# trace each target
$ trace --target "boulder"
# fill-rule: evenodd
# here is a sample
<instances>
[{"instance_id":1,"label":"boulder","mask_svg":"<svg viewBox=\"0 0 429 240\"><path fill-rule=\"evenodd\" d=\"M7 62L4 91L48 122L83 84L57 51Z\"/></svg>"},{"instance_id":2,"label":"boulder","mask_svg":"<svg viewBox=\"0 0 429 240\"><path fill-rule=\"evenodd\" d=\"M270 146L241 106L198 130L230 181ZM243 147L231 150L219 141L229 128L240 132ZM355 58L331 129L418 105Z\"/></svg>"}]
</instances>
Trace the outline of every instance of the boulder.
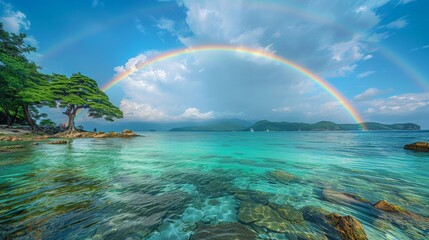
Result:
<instances>
[{"instance_id":1,"label":"boulder","mask_svg":"<svg viewBox=\"0 0 429 240\"><path fill-rule=\"evenodd\" d=\"M424 216L411 212L404 208L388 202L385 200L381 200L376 203L373 206L377 209L381 210L385 212L400 216L400 218L396 218L396 220L401 219L402 216L402 220L406 220L406 218L413 221L417 222L419 223L413 224L418 227L421 225L424 226L423 229L428 229L429 231L429 217Z\"/></svg>"},{"instance_id":2,"label":"boulder","mask_svg":"<svg viewBox=\"0 0 429 240\"><path fill-rule=\"evenodd\" d=\"M394 204L392 204L384 200L381 200L379 201L373 205L376 208L383 211L395 213L408 214L409 212L405 209Z\"/></svg>"},{"instance_id":3,"label":"boulder","mask_svg":"<svg viewBox=\"0 0 429 240\"><path fill-rule=\"evenodd\" d=\"M287 183L292 182L297 180L297 177L289 173L284 171L276 170L277 171L270 172L270 174L269 175L278 181L282 183Z\"/></svg>"},{"instance_id":4,"label":"boulder","mask_svg":"<svg viewBox=\"0 0 429 240\"><path fill-rule=\"evenodd\" d=\"M429 152L429 143L425 142L415 142L417 143L407 144L404 147L404 149L409 150L425 152Z\"/></svg>"},{"instance_id":5,"label":"boulder","mask_svg":"<svg viewBox=\"0 0 429 240\"><path fill-rule=\"evenodd\" d=\"M338 232L341 237L341 239L354 240L366 240L367 238L366 234L362 225L357 219L349 215L347 216L340 216L339 214L333 213L326 216L330 221L330 223Z\"/></svg>"},{"instance_id":6,"label":"boulder","mask_svg":"<svg viewBox=\"0 0 429 240\"><path fill-rule=\"evenodd\" d=\"M331 213L321 208L313 206L306 206L301 209L304 219L317 225L322 226L326 231L325 233L329 239L335 239L340 238L346 240L367 240L366 234L362 225L357 219L351 216L341 216L335 213Z\"/></svg>"}]
</instances>

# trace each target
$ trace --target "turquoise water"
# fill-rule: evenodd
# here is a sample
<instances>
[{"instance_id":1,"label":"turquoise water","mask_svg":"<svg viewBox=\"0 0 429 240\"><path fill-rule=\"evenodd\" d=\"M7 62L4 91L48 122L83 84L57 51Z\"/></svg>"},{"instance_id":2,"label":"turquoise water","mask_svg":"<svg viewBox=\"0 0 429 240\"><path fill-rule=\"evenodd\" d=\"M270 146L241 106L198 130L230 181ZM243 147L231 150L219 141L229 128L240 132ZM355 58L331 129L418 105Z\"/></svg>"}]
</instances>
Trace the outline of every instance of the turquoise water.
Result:
<instances>
[{"instance_id":1,"label":"turquoise water","mask_svg":"<svg viewBox=\"0 0 429 240\"><path fill-rule=\"evenodd\" d=\"M41 144L34 146L28 143L25 148L10 153L0 153L0 239L188 239L193 236L203 239L199 233L208 228L221 236L231 230L219 226L241 226L263 239L297 239L304 236L309 239L323 239L329 229L307 219L284 221L285 227L279 228L274 206L288 206L299 216L303 207L316 206L330 212L353 216L361 222L369 239L425 239L429 234L428 223L423 219L402 218L376 211L370 204L363 204L341 199L342 193L356 194L372 203L384 199L422 216L429 216L429 154L412 152L401 149L404 144L419 141L429 141L429 132L252 132L212 133L142 133L144 137L129 139L76 139L65 145ZM269 210L265 221L271 221L270 226L265 222L258 224L243 221L244 204L261 204ZM283 181L275 177L273 171L283 171L292 175L292 181ZM326 191L336 193L339 199L326 197Z\"/></svg>"}]
</instances>

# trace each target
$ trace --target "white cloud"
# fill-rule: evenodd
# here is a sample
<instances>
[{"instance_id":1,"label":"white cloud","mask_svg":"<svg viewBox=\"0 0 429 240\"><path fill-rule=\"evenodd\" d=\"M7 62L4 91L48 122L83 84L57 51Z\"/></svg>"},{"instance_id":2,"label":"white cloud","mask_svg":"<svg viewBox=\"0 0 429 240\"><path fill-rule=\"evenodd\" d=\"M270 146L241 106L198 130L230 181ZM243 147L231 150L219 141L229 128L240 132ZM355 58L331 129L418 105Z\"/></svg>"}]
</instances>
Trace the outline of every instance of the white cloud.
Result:
<instances>
[{"instance_id":1,"label":"white cloud","mask_svg":"<svg viewBox=\"0 0 429 240\"><path fill-rule=\"evenodd\" d=\"M369 76L375 73L375 71L365 71L367 72L363 72L357 75L357 78L364 78Z\"/></svg>"},{"instance_id":2,"label":"white cloud","mask_svg":"<svg viewBox=\"0 0 429 240\"><path fill-rule=\"evenodd\" d=\"M373 58L373 55L369 54L365 56L364 55L363 60L368 60Z\"/></svg>"},{"instance_id":3,"label":"white cloud","mask_svg":"<svg viewBox=\"0 0 429 240\"><path fill-rule=\"evenodd\" d=\"M201 113L199 109L195 108L189 108L185 110L185 112L181 115L180 115L179 119L192 120L206 120L214 118L214 114L213 111L210 111L206 113Z\"/></svg>"},{"instance_id":4,"label":"white cloud","mask_svg":"<svg viewBox=\"0 0 429 240\"><path fill-rule=\"evenodd\" d=\"M273 3L269 5L254 1L235 0L237 1L184 0L179 3L186 11L186 34L178 30L181 21L177 19L162 18L154 25L164 32L177 37L178 41L189 47L212 44L248 47L284 57L310 70L321 77L330 77L347 76L357 70L360 62L371 59L376 50L367 42L376 41L389 36L389 32L378 32L381 16L377 13L377 9L387 3L387 0L363 0L358 2L338 0L305 0L305 10L292 11L287 4ZM125 98L135 103L146 104L165 114L166 118L172 119L179 116L208 116L217 117L240 116L248 119L275 118L283 120L317 121L327 119L350 122L350 116L339 103L306 76L283 64L261 57L244 53L218 52L214 51L182 55L156 63L130 74L121 84L125 94ZM136 70L139 66L158 53L150 52L132 58L122 66L115 68L118 73ZM357 76L364 77L373 73L367 72ZM363 109L369 108L359 101ZM320 15L308 14L319 11ZM328 18L321 13L330 13ZM268 10L263 7L271 6Z\"/></svg>"},{"instance_id":5,"label":"white cloud","mask_svg":"<svg viewBox=\"0 0 429 240\"><path fill-rule=\"evenodd\" d=\"M414 2L416 0L399 0L399 4L407 4L411 2Z\"/></svg>"},{"instance_id":6,"label":"white cloud","mask_svg":"<svg viewBox=\"0 0 429 240\"><path fill-rule=\"evenodd\" d=\"M369 88L362 93L355 96L354 99L356 101L362 101L369 100L373 98L378 95L382 94L384 92L376 88Z\"/></svg>"},{"instance_id":7,"label":"white cloud","mask_svg":"<svg viewBox=\"0 0 429 240\"><path fill-rule=\"evenodd\" d=\"M174 116L167 114L161 110L149 104L143 104L137 103L127 99L123 99L120 104L120 108L124 114L124 118L127 120L138 121L154 121L169 122L176 121L199 120L208 120L214 118L214 112L210 111L203 114L198 108L187 108L182 114Z\"/></svg>"},{"instance_id":8,"label":"white cloud","mask_svg":"<svg viewBox=\"0 0 429 240\"><path fill-rule=\"evenodd\" d=\"M377 99L367 102L368 108L368 113L380 115L399 115L403 116L407 114L423 113L429 111L429 92L424 93L411 93L399 95L395 95L387 98ZM413 119L412 115L408 115L408 119Z\"/></svg>"},{"instance_id":9,"label":"white cloud","mask_svg":"<svg viewBox=\"0 0 429 240\"><path fill-rule=\"evenodd\" d=\"M412 52L421 50L428 49L429 47L429 45L423 45L423 46L411 49L410 51Z\"/></svg>"},{"instance_id":10,"label":"white cloud","mask_svg":"<svg viewBox=\"0 0 429 240\"><path fill-rule=\"evenodd\" d=\"M386 28L393 29L401 29L407 26L408 25L408 21L403 17L399 19L392 22L391 22L385 26Z\"/></svg>"},{"instance_id":11,"label":"white cloud","mask_svg":"<svg viewBox=\"0 0 429 240\"><path fill-rule=\"evenodd\" d=\"M145 33L145 29L142 24L140 20L141 19L136 18L134 22L137 30L142 33Z\"/></svg>"},{"instance_id":12,"label":"white cloud","mask_svg":"<svg viewBox=\"0 0 429 240\"><path fill-rule=\"evenodd\" d=\"M19 10L15 11L10 4L6 4L2 2L0 2L0 7L4 8L3 9L3 12L1 17L0 18L0 22L2 22L5 30L12 33L18 33L23 30L29 30L31 25L31 24L29 20L28 21L25 14Z\"/></svg>"},{"instance_id":13,"label":"white cloud","mask_svg":"<svg viewBox=\"0 0 429 240\"><path fill-rule=\"evenodd\" d=\"M124 118L127 120L151 121L165 121L167 115L163 112L159 110L148 104L142 104L130 101L131 100L123 99L120 104L120 108L124 114Z\"/></svg>"},{"instance_id":14,"label":"white cloud","mask_svg":"<svg viewBox=\"0 0 429 240\"><path fill-rule=\"evenodd\" d=\"M161 30L166 31L172 34L175 34L176 32L175 26L175 22L172 20L168 18L164 18L164 17L157 21L156 26L157 27Z\"/></svg>"}]
</instances>

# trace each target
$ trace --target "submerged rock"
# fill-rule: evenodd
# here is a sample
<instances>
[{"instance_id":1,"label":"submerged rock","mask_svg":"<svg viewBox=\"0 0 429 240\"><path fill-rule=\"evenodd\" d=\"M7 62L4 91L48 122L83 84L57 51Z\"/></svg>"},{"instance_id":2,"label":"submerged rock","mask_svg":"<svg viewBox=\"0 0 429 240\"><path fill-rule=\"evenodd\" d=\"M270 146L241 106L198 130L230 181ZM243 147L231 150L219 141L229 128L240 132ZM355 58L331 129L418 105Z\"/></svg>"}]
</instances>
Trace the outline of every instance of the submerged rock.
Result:
<instances>
[{"instance_id":1,"label":"submerged rock","mask_svg":"<svg viewBox=\"0 0 429 240\"><path fill-rule=\"evenodd\" d=\"M202 240L206 239L215 240L228 240L247 239L251 240L252 239L256 239L257 235L255 232L248 227L242 224L238 223L223 223L218 225L208 226L199 226L191 237L191 240Z\"/></svg>"},{"instance_id":2,"label":"submerged rock","mask_svg":"<svg viewBox=\"0 0 429 240\"><path fill-rule=\"evenodd\" d=\"M55 140L57 141L46 142L49 144L67 144L68 142L68 140Z\"/></svg>"},{"instance_id":3,"label":"submerged rock","mask_svg":"<svg viewBox=\"0 0 429 240\"><path fill-rule=\"evenodd\" d=\"M404 145L404 149L409 150L418 151L429 152L429 143L425 142L415 142L417 143L408 144Z\"/></svg>"},{"instance_id":4,"label":"submerged rock","mask_svg":"<svg viewBox=\"0 0 429 240\"><path fill-rule=\"evenodd\" d=\"M401 229L405 232L411 237L415 239L422 239L426 236L429 231L429 217L424 216L411 212L406 209L396 205L388 202L384 200L380 200L372 206L380 211L378 218L390 223L395 226Z\"/></svg>"},{"instance_id":5,"label":"submerged rock","mask_svg":"<svg viewBox=\"0 0 429 240\"><path fill-rule=\"evenodd\" d=\"M264 192L252 190L239 190L235 192L234 197L240 200L241 201L253 202L260 203L266 205L269 203L269 199L271 195L271 194Z\"/></svg>"},{"instance_id":6,"label":"submerged rock","mask_svg":"<svg viewBox=\"0 0 429 240\"><path fill-rule=\"evenodd\" d=\"M266 205L259 204L248 202L244 202L240 204L239 214L238 212L237 218L239 221L248 224L253 224L259 227L263 227L269 230L276 232L283 233L287 232L291 229L290 226L291 223L284 219L273 209Z\"/></svg>"},{"instance_id":7,"label":"submerged rock","mask_svg":"<svg viewBox=\"0 0 429 240\"><path fill-rule=\"evenodd\" d=\"M317 225L322 227L326 231L325 233L329 239L338 239L338 238L346 240L363 240L367 239L366 234L362 225L357 219L351 216L341 216L335 213L331 213L321 208L313 206L307 206L302 209L304 219Z\"/></svg>"},{"instance_id":8,"label":"submerged rock","mask_svg":"<svg viewBox=\"0 0 429 240\"><path fill-rule=\"evenodd\" d=\"M279 215L284 219L288 220L289 222L296 223L301 223L304 221L303 214L300 210L298 210L291 206L287 204L282 205L270 204L270 207L276 210Z\"/></svg>"},{"instance_id":9,"label":"submerged rock","mask_svg":"<svg viewBox=\"0 0 429 240\"><path fill-rule=\"evenodd\" d=\"M282 183L287 183L292 182L297 180L297 177L289 173L284 171L276 170L277 171L270 172L269 175L278 181Z\"/></svg>"},{"instance_id":10,"label":"submerged rock","mask_svg":"<svg viewBox=\"0 0 429 240\"><path fill-rule=\"evenodd\" d=\"M322 195L324 199L330 202L337 203L345 205L353 204L354 205L368 205L368 207L370 203L371 202L357 195L348 193L338 192L334 190L330 189L325 189L322 191Z\"/></svg>"},{"instance_id":11,"label":"submerged rock","mask_svg":"<svg viewBox=\"0 0 429 240\"><path fill-rule=\"evenodd\" d=\"M1 146L0 148L0 152L9 152L14 151L18 149L22 149L25 148L21 145L13 145L9 146Z\"/></svg>"},{"instance_id":12,"label":"submerged rock","mask_svg":"<svg viewBox=\"0 0 429 240\"><path fill-rule=\"evenodd\" d=\"M387 212L398 213L405 214L409 214L409 212L405 209L394 204L392 204L384 200L381 200L379 201L373 205L376 208L380 210L386 211Z\"/></svg>"},{"instance_id":13,"label":"submerged rock","mask_svg":"<svg viewBox=\"0 0 429 240\"><path fill-rule=\"evenodd\" d=\"M340 216L339 214L333 213L326 216L330 221L330 224L336 228L342 239L353 240L366 240L367 238L366 234L362 225L357 219L349 215L347 216Z\"/></svg>"},{"instance_id":14,"label":"submerged rock","mask_svg":"<svg viewBox=\"0 0 429 240\"><path fill-rule=\"evenodd\" d=\"M304 219L310 222L317 224L324 224L328 223L327 218L326 220L325 216L330 214L329 212L319 207L313 206L306 206L301 209Z\"/></svg>"}]
</instances>

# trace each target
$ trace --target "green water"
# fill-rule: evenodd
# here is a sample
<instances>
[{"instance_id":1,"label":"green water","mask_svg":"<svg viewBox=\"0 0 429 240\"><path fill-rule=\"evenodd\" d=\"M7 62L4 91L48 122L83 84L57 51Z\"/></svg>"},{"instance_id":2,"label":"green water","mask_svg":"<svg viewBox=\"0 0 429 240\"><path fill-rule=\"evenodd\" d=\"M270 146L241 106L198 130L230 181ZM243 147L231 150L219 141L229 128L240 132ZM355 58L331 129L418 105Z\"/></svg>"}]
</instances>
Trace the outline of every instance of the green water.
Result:
<instances>
[{"instance_id":1,"label":"green water","mask_svg":"<svg viewBox=\"0 0 429 240\"><path fill-rule=\"evenodd\" d=\"M355 194L373 203L383 199L400 206L420 216L429 216L429 154L411 152L401 149L404 144L419 141L429 141L429 132L255 132L211 133L142 133L144 137L129 139L76 139L65 145L41 144L34 146L27 142L24 149L0 154L0 239L189 239L205 228L213 229L226 223L238 223L261 239L297 239L303 237L322 240L324 235L333 238L328 229L321 224L304 219L295 222L282 219L287 230L274 227L258 227L253 223L243 222L243 215L236 217L245 204L259 204L273 210L275 206L287 206L300 215L304 206L316 206L330 212L353 216L361 222L369 239L425 239L429 233L428 223L423 218L415 219L399 217L376 210L371 205L327 198L323 191ZM282 181L272 175L274 171L283 171L293 175L292 181ZM221 229L215 233L222 235L229 232Z\"/></svg>"}]
</instances>

